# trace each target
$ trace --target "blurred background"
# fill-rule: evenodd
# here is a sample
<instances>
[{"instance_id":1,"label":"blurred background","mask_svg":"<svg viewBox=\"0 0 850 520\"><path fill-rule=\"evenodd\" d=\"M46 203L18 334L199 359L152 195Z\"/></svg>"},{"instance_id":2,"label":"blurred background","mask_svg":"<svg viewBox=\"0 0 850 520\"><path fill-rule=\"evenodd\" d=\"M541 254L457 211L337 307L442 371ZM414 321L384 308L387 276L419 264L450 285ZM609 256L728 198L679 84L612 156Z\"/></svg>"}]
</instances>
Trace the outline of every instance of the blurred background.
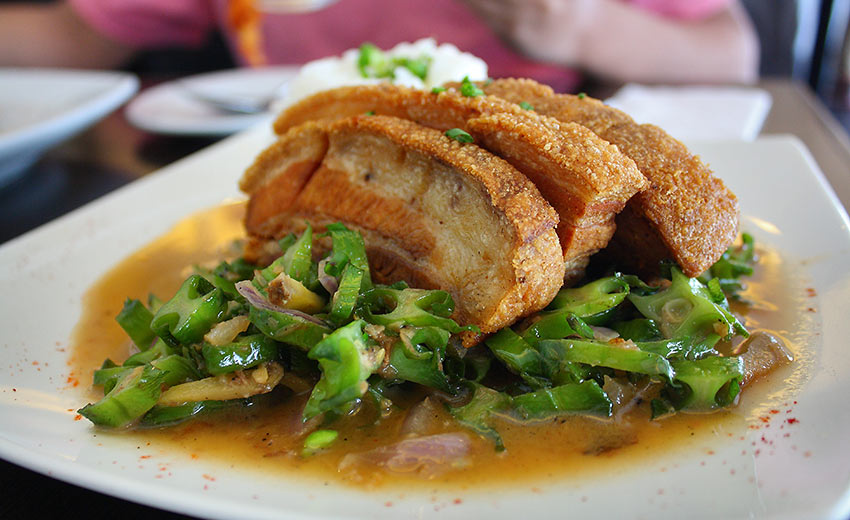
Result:
<instances>
[{"instance_id":1,"label":"blurred background","mask_svg":"<svg viewBox=\"0 0 850 520\"><path fill-rule=\"evenodd\" d=\"M850 128L850 35L847 30L850 17L850 0L739 0L749 17L757 33L760 46L759 73L762 78L778 77L795 79L808 85L846 128ZM136 73L145 78L170 78L237 66L224 35L218 30L210 30L202 44L190 49L185 46L167 46L136 53L131 60L118 68ZM0 6L26 3L43 5L50 4L54 0L0 0ZM584 80L595 85L599 78L589 77ZM644 5L652 5L652 1L645 1ZM581 85L581 90L590 90Z\"/></svg>"}]
</instances>

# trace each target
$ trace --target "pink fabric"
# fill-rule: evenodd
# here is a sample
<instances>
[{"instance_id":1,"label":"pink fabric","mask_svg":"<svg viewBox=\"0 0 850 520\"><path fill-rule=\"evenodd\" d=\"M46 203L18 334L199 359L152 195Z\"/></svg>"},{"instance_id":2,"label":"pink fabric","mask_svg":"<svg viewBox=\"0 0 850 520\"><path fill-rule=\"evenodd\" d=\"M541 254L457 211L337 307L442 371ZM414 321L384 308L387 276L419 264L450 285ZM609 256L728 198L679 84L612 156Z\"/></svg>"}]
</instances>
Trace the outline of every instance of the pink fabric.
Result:
<instances>
[{"instance_id":1,"label":"pink fabric","mask_svg":"<svg viewBox=\"0 0 850 520\"><path fill-rule=\"evenodd\" d=\"M732 0L625 0L628 2L645 9L668 17L688 20L703 19L716 14L730 4Z\"/></svg>"},{"instance_id":2,"label":"pink fabric","mask_svg":"<svg viewBox=\"0 0 850 520\"><path fill-rule=\"evenodd\" d=\"M565 67L535 62L519 54L497 38L487 25L458 0L340 0L334 4L317 12L298 14L266 14L263 23L265 50L271 63L282 64L298 64L330 55L335 55L369 41L382 48L389 48L402 41L411 41L424 37L433 37L440 43L451 42L461 49L479 56L489 64L491 77L517 76L529 77L548 84L559 91L573 91L578 85L581 76ZM202 44L208 33L217 25L227 30L226 17L227 0L70 0L78 12L88 23L108 37L139 48L149 48L173 45L194 46ZM664 15L691 18L711 14L731 0L623 0ZM234 54L239 58L232 35L228 35Z\"/></svg>"},{"instance_id":3,"label":"pink fabric","mask_svg":"<svg viewBox=\"0 0 850 520\"><path fill-rule=\"evenodd\" d=\"M213 3L206 0L69 0L79 15L97 30L114 40L141 48L153 48L173 45L190 46L198 46L203 43L216 20L213 10Z\"/></svg>"}]
</instances>

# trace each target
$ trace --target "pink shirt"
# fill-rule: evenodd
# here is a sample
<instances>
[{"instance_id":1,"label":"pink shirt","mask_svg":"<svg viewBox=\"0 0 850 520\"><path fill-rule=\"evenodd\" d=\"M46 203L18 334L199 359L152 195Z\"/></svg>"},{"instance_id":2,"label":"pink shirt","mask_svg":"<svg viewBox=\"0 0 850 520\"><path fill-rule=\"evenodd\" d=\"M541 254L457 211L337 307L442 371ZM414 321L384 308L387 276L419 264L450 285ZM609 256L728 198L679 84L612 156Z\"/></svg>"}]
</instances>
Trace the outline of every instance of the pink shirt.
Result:
<instances>
[{"instance_id":1,"label":"pink shirt","mask_svg":"<svg viewBox=\"0 0 850 520\"><path fill-rule=\"evenodd\" d=\"M411 41L424 37L434 37L439 43L451 42L462 50L479 56L488 63L491 77L515 76L529 77L548 84L559 91L571 91L577 87L580 77L576 72L562 66L539 63L526 58L498 39L488 26L458 0L340 0L325 9L303 14L265 14L263 21L264 49L270 62L280 64L298 64L330 55L337 55L366 41L385 49L403 41ZM227 31L226 16L227 0L70 0L78 13L97 30L111 38L138 48L151 48L169 46L199 46L204 42L210 30L217 26ZM707 16L727 4L730 0L623 0L667 16L689 18ZM241 61L234 42L230 39L234 55Z\"/></svg>"}]
</instances>

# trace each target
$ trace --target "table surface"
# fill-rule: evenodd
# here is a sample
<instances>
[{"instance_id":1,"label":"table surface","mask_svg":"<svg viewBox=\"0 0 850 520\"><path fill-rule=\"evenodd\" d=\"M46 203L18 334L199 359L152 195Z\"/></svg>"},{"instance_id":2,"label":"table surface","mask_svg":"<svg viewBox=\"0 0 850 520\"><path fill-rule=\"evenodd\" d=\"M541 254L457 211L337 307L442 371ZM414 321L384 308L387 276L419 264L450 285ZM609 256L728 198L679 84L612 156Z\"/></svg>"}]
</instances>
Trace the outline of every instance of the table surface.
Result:
<instances>
[{"instance_id":1,"label":"table surface","mask_svg":"<svg viewBox=\"0 0 850 520\"><path fill-rule=\"evenodd\" d=\"M0 191L0 244L176 160L214 143L215 139L156 136L136 129L129 125L119 110L84 133L47 153L23 178ZM773 98L772 108L761 134L793 134L805 143L845 207L850 207L850 137L806 86L784 80L763 80L759 86L770 92ZM187 517L124 501L58 481L0 460L0 489L4 490L0 504L0 519L55 517L59 513L75 510L89 518L111 517L119 513L125 519L145 518L170 519Z\"/></svg>"}]
</instances>

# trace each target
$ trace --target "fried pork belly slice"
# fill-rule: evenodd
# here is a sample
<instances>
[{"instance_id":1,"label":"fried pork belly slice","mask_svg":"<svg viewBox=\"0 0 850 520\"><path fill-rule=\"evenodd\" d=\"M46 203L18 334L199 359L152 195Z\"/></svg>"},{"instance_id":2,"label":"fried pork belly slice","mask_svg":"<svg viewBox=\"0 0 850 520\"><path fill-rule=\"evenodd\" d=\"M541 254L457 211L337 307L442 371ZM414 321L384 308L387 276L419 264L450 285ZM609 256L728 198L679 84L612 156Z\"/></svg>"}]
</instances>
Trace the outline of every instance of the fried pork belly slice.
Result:
<instances>
[{"instance_id":1,"label":"fried pork belly slice","mask_svg":"<svg viewBox=\"0 0 850 520\"><path fill-rule=\"evenodd\" d=\"M631 160L617 149L583 126L540 115L493 96L466 97L454 91L434 93L387 84L364 86L344 87L322 92L293 105L280 115L275 124L276 131L281 132L306 121L324 121L371 112L391 115L441 130L460 128L470 133L477 144L506 160L530 179L559 214L558 232L566 266L566 282L571 283L581 277L591 255L607 245L615 231L615 216L635 193L647 187L648 183Z\"/></svg>"},{"instance_id":2,"label":"fried pork belly slice","mask_svg":"<svg viewBox=\"0 0 850 520\"><path fill-rule=\"evenodd\" d=\"M456 302L455 318L462 324L476 324L487 334L547 305L563 283L564 267L555 227L559 217L530 181L508 163L475 145L458 143L439 132L402 119L379 116L364 116L341 120L326 127L327 151L300 191L279 193L301 182L303 166L313 160L288 143L322 138L314 133L324 126L313 124L292 128L249 169L242 184L251 196L245 223L249 235L270 240L303 227L306 219L319 229L337 220L363 233L374 279L385 284L404 279L413 286L447 290ZM297 158L277 152L290 149ZM467 336L466 344L475 342Z\"/></svg>"},{"instance_id":3,"label":"fried pork belly slice","mask_svg":"<svg viewBox=\"0 0 850 520\"><path fill-rule=\"evenodd\" d=\"M468 125L477 142L506 160L529 178L558 213L560 220L557 230L565 261L565 282L570 283L581 279L590 256L606 246L615 231L615 217L634 194L648 186L648 182L632 161L617 149L583 126L572 123L560 123L537 117L507 113L501 113L468 120Z\"/></svg>"},{"instance_id":4,"label":"fried pork belly slice","mask_svg":"<svg viewBox=\"0 0 850 520\"><path fill-rule=\"evenodd\" d=\"M629 200L630 211L621 213L617 218L617 229L611 249L619 250L624 260L639 261L637 268L651 271L660 259L671 256L688 276L699 275L714 263L734 240L737 233L738 200L698 157L690 153L684 145L654 125L639 125L626 114L589 97L553 93L551 88L527 79L501 79L480 86L485 92L515 103L528 102L538 112L566 122L574 122L585 126L632 158L641 172L650 182L650 187Z\"/></svg>"}]
</instances>

